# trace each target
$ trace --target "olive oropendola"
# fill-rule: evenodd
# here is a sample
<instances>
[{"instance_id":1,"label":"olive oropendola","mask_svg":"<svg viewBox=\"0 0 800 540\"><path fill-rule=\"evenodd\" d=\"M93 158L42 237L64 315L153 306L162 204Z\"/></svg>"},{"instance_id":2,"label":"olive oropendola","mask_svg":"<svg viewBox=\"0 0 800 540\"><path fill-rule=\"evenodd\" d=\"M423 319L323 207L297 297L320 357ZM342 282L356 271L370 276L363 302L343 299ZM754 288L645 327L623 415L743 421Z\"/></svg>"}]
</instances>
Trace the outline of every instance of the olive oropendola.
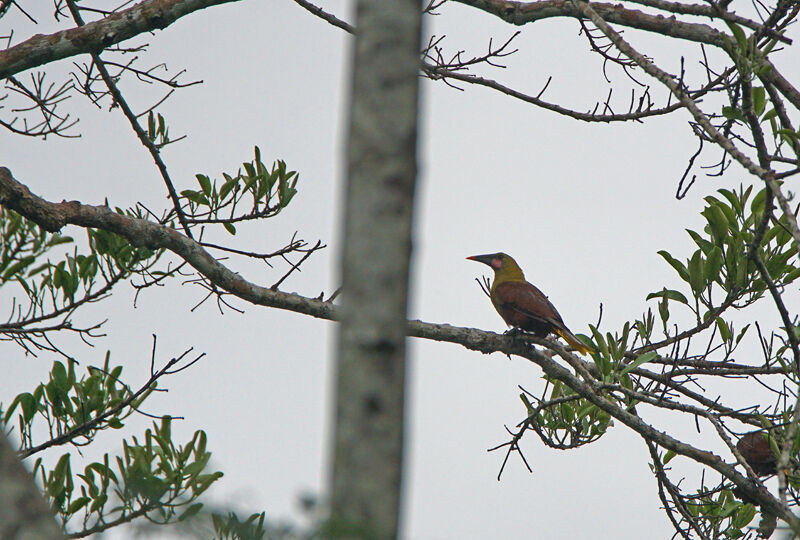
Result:
<instances>
[{"instance_id":1,"label":"olive oropendola","mask_svg":"<svg viewBox=\"0 0 800 540\"><path fill-rule=\"evenodd\" d=\"M566 326L557 310L543 293L536 287L525 280L523 272L512 257L504 253L469 256L467 259L483 263L491 267L495 274L489 291L491 301L500 315L509 326L529 332L542 339L552 333L559 335L572 347L582 354L590 352L589 348L579 340Z\"/></svg>"}]
</instances>

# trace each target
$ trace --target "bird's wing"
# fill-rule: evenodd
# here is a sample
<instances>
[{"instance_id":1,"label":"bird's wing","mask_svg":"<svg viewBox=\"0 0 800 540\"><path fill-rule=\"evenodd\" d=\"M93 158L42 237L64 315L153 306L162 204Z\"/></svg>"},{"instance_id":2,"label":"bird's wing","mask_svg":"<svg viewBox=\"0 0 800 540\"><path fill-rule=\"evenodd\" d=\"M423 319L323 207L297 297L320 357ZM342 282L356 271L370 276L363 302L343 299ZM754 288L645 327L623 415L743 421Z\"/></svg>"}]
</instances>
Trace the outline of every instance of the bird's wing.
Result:
<instances>
[{"instance_id":1,"label":"bird's wing","mask_svg":"<svg viewBox=\"0 0 800 540\"><path fill-rule=\"evenodd\" d=\"M560 328L564 327L563 321L556 309L543 293L536 286L524 281L510 281L498 284L494 292L497 304L511 315L515 313L520 316L529 317L554 326Z\"/></svg>"},{"instance_id":2,"label":"bird's wing","mask_svg":"<svg viewBox=\"0 0 800 540\"><path fill-rule=\"evenodd\" d=\"M492 294L495 304L502 317L509 325L532 331L540 336L544 336L551 332L555 332L582 354L592 352L565 325L560 315L544 294L536 286L524 281L509 281L497 285Z\"/></svg>"}]
</instances>

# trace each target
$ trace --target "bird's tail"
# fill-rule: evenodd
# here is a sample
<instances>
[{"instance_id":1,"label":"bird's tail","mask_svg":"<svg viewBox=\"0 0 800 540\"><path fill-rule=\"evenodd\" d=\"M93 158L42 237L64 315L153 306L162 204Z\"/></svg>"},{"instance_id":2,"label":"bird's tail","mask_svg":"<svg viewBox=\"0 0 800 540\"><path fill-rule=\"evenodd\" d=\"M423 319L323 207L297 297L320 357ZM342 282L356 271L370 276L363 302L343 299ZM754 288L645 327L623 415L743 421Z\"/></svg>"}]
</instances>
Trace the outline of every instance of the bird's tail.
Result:
<instances>
[{"instance_id":1,"label":"bird's tail","mask_svg":"<svg viewBox=\"0 0 800 540\"><path fill-rule=\"evenodd\" d=\"M556 328L555 330L557 334L561 337L573 348L583 355L591 352L591 349L584 344L573 334L569 330L565 328Z\"/></svg>"}]
</instances>

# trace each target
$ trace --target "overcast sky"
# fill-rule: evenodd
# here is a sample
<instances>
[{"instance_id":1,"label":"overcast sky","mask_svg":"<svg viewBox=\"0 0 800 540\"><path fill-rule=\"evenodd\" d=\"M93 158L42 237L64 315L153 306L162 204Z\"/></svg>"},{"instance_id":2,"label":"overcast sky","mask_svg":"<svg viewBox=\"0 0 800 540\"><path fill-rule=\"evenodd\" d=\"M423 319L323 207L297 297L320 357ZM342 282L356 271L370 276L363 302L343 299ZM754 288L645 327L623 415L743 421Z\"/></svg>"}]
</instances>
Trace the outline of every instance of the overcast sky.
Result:
<instances>
[{"instance_id":1,"label":"overcast sky","mask_svg":"<svg viewBox=\"0 0 800 540\"><path fill-rule=\"evenodd\" d=\"M505 326L473 279L487 272L465 256L503 250L516 258L530 280L548 295L574 333L586 333L603 303L603 327L611 332L646 310L645 295L679 283L655 251L663 248L684 259L693 249L684 229L701 227L702 197L750 178L734 169L723 178L701 178L682 202L674 198L677 183L696 145L684 112L631 125L583 124L482 88L464 86L464 92L423 79L419 184L410 317L503 332ZM180 190L194 186L194 174L233 173L258 144L265 160L282 159L301 174L296 197L280 217L241 229L231 243L246 250L271 251L283 246L295 231L310 243L320 239L330 247L312 257L281 288L311 297L334 291L337 281L349 37L287 0L260 2L248 0L194 13L153 36L141 62L188 70L184 80L203 79L203 84L179 91L161 109L173 136L189 135L162 154ZM531 434L522 443L532 474L513 456L500 482L497 476L504 454L486 450L508 440L506 430L524 418L518 385L538 394L543 385L539 368L521 359L475 353L454 345L411 340L408 447L402 536L416 540L518 538L670 538L672 530L662 512L642 439L618 424L596 444L566 453L546 448ZM234 302L245 313L219 312L212 301L191 312L205 291L175 279L165 287L143 291L134 309L132 288L123 285L112 300L89 307L78 320L109 320L91 350L65 337L61 342L84 364L100 363L108 348L133 387L147 380L152 333L158 334L158 358L163 362L191 347L207 356L198 365L163 382L170 392L153 397L147 411L185 417L173 428L176 440L187 440L195 429L206 429L214 466L226 474L211 492L214 500L247 511L267 510L269 519L298 519L297 495L322 492L326 482L331 421L333 324L300 315ZM0 160L22 182L45 198L128 207L141 200L154 210L168 206L158 172L118 111L98 110L77 96L66 107L82 121L73 129L81 138L36 140L2 134ZM535 95L552 75L545 99L588 111L608 93L599 56L591 54L576 21L548 20L523 27L507 69L484 72L508 85ZM426 34L447 34L446 48L484 54L490 36L501 42L517 29L473 9L450 3L426 21ZM56 356L27 357L11 344L3 345L3 403L42 380ZM678 72L683 53L690 73L697 73L697 49L629 30L625 37L669 71ZM119 451L122 437L140 433L151 421L137 418L123 431L105 434L86 456ZM233 259L229 265L253 282L270 286L285 270ZM127 79L121 87L136 111L151 105L156 90ZM15 15L15 36L52 32L50 5L35 12L41 23L37 28ZM671 419L657 425L701 442L692 419ZM620 71L610 70L619 110L626 107L631 84ZM352 22L350 2L325 1L321 6ZM59 62L55 76L88 56ZM641 74L662 101L666 93ZM800 62L786 76L798 78ZM785 54L776 63L789 70Z\"/></svg>"}]
</instances>

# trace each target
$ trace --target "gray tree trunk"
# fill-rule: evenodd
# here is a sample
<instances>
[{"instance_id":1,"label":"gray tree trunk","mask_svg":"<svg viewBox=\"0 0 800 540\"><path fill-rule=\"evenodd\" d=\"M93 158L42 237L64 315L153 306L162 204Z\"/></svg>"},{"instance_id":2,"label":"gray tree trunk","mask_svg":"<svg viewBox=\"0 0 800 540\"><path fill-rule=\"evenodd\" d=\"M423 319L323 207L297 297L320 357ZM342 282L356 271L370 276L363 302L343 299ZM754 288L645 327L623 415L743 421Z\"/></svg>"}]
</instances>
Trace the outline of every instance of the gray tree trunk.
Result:
<instances>
[{"instance_id":1,"label":"gray tree trunk","mask_svg":"<svg viewBox=\"0 0 800 540\"><path fill-rule=\"evenodd\" d=\"M350 110L347 180L342 261L342 315L337 358L336 415L332 488L332 514L327 536L338 538L397 538L403 456L405 353L405 334L415 180L421 7L415 0L358 0Z\"/></svg>"},{"instance_id":2,"label":"gray tree trunk","mask_svg":"<svg viewBox=\"0 0 800 540\"><path fill-rule=\"evenodd\" d=\"M30 472L26 470L4 433L0 432L0 540L63 540L64 537L49 508L38 490Z\"/></svg>"}]
</instances>

